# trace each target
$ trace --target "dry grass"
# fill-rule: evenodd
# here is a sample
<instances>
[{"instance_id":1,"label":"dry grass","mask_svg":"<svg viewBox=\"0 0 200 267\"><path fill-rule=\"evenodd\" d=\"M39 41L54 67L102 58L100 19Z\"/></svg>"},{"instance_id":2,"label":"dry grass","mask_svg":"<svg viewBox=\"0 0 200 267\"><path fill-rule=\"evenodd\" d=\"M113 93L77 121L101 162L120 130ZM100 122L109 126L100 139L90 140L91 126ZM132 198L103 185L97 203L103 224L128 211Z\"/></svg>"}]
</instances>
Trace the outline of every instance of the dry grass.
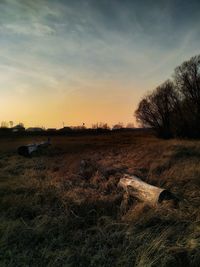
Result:
<instances>
[{"instance_id":1,"label":"dry grass","mask_svg":"<svg viewBox=\"0 0 200 267\"><path fill-rule=\"evenodd\" d=\"M200 200L200 141L174 140L160 140L151 135L129 132L125 133L115 133L99 136L67 137L52 137L52 147L42 153L30 159L22 158L15 153L18 145L35 141L30 137L13 139L1 139L0 156L0 266L135 266L139 267L148 266L200 266L200 214L199 210ZM173 208L163 205L153 209L135 200L130 200L127 204L123 200L123 192L117 188L117 183L124 172L138 175L151 184L165 187L175 193L180 199L179 207Z\"/></svg>"}]
</instances>

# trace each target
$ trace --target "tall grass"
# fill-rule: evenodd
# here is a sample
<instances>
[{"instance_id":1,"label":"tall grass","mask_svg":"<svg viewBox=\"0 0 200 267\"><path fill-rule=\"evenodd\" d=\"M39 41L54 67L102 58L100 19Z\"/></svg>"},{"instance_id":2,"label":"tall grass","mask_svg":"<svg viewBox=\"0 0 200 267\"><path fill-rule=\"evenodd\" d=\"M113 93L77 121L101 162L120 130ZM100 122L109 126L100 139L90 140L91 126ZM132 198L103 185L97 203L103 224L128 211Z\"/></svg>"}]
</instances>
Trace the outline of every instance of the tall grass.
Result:
<instances>
[{"instance_id":1,"label":"tall grass","mask_svg":"<svg viewBox=\"0 0 200 267\"><path fill-rule=\"evenodd\" d=\"M148 266L159 266L163 267L174 266L199 266L200 260L200 238L199 234L200 226L200 215L199 211L200 197L199 182L200 172L199 155L200 141L174 140L163 141L151 136L138 136L130 134L113 133L113 136L103 136L75 138L54 138L52 148L42 154L30 159L22 158L16 155L14 148L10 150L10 142L6 151L6 142L0 158L0 266L135 266L139 267ZM179 207L171 208L165 204L153 209L133 199L125 203L123 199L123 192L116 186L123 172L139 175L148 182L168 189L175 193L180 199ZM80 172L81 159L88 160L92 158L91 164L95 164L90 179ZM20 144L24 140L18 140Z\"/></svg>"}]
</instances>

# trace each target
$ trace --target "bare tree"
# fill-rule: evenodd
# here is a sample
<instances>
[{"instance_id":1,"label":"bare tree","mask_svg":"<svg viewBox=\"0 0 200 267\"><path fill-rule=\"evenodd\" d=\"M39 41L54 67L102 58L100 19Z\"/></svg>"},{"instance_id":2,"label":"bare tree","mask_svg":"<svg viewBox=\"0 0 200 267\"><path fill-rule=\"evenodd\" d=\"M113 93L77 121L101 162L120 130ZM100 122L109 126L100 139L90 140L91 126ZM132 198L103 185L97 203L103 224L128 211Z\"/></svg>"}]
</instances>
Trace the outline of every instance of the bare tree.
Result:
<instances>
[{"instance_id":1,"label":"bare tree","mask_svg":"<svg viewBox=\"0 0 200 267\"><path fill-rule=\"evenodd\" d=\"M135 113L138 122L145 127L151 127L155 129L159 135L167 137L174 136L196 137L200 137L200 55L192 57L190 60L184 62L175 69L174 78L174 82L169 80L158 87L151 93L142 99Z\"/></svg>"},{"instance_id":2,"label":"bare tree","mask_svg":"<svg viewBox=\"0 0 200 267\"><path fill-rule=\"evenodd\" d=\"M177 93L175 92L173 81L168 80L158 87L151 93L144 98L139 104L138 108L135 113L137 121L144 127L150 127L155 129L159 135L166 137L172 136L172 123L174 114L178 101Z\"/></svg>"},{"instance_id":3,"label":"bare tree","mask_svg":"<svg viewBox=\"0 0 200 267\"><path fill-rule=\"evenodd\" d=\"M178 67L175 70L174 76L176 87L181 99L182 103L182 119L184 123L186 135L191 136L200 136L200 55L192 57L190 60L184 62Z\"/></svg>"},{"instance_id":4,"label":"bare tree","mask_svg":"<svg viewBox=\"0 0 200 267\"><path fill-rule=\"evenodd\" d=\"M109 130L110 128L108 124L109 123L100 122L98 123L96 123L92 125L92 129L102 129Z\"/></svg>"},{"instance_id":5,"label":"bare tree","mask_svg":"<svg viewBox=\"0 0 200 267\"><path fill-rule=\"evenodd\" d=\"M8 128L9 126L8 122L4 121L2 121L1 124L1 128Z\"/></svg>"},{"instance_id":6,"label":"bare tree","mask_svg":"<svg viewBox=\"0 0 200 267\"><path fill-rule=\"evenodd\" d=\"M123 123L121 122L116 123L118 124L113 125L113 128L111 129L116 130L124 128L123 127Z\"/></svg>"},{"instance_id":7,"label":"bare tree","mask_svg":"<svg viewBox=\"0 0 200 267\"><path fill-rule=\"evenodd\" d=\"M200 109L200 55L192 57L189 61L187 61L183 62L180 66L175 69L175 74L174 76L176 84L184 99L189 103L192 105L198 106L198 109ZM194 106L191 107L194 108Z\"/></svg>"}]
</instances>

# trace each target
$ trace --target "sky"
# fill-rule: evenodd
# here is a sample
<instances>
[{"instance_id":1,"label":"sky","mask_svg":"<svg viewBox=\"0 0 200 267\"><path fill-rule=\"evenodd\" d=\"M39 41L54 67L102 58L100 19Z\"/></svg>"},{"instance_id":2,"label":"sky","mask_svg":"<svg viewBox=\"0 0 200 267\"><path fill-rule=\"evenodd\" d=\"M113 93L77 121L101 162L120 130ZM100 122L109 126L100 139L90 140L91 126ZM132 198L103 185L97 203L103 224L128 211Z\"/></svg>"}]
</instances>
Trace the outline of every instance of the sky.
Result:
<instances>
[{"instance_id":1,"label":"sky","mask_svg":"<svg viewBox=\"0 0 200 267\"><path fill-rule=\"evenodd\" d=\"M0 0L0 121L14 121L14 123L22 122L27 126L62 127L63 121L66 125L80 125L84 122L88 128L94 123L101 122L106 122L111 125L120 122L126 123L135 121L133 114L141 98L148 92L172 76L174 68L191 57L200 53L200 0L194 0L99 0Z\"/></svg>"}]
</instances>

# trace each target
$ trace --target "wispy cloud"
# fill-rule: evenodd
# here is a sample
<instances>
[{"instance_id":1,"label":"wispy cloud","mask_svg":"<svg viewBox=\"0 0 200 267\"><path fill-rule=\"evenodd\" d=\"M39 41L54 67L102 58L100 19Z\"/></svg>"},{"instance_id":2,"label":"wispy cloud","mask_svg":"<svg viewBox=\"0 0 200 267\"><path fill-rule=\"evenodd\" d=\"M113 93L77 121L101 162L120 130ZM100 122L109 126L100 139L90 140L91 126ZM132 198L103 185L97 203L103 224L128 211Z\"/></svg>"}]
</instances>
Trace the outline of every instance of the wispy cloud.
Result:
<instances>
[{"instance_id":1,"label":"wispy cloud","mask_svg":"<svg viewBox=\"0 0 200 267\"><path fill-rule=\"evenodd\" d=\"M55 30L47 25L46 25L39 23L35 22L37 23L24 24L23 23L13 24L5 24L0 27L0 32L10 34L26 35L33 36L43 36L53 34L55 33Z\"/></svg>"}]
</instances>

